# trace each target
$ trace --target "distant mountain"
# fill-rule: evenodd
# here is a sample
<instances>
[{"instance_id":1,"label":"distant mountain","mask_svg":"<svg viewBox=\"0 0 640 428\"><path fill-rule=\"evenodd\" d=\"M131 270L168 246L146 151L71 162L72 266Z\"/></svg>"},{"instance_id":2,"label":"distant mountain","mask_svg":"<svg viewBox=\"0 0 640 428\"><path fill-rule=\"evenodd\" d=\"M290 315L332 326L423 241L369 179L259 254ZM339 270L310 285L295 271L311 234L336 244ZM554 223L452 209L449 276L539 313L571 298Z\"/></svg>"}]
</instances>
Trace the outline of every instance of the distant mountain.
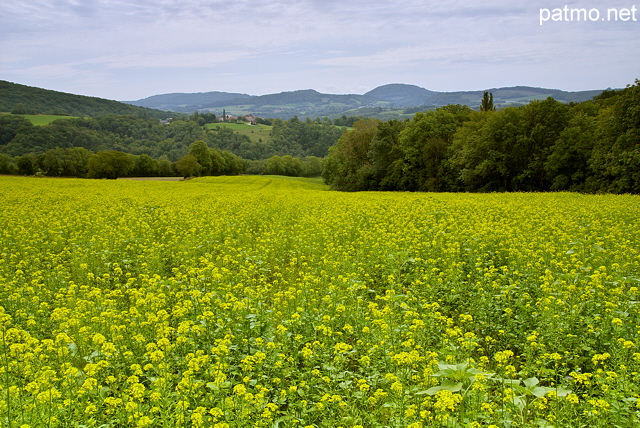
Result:
<instances>
[{"instance_id":1,"label":"distant mountain","mask_svg":"<svg viewBox=\"0 0 640 428\"><path fill-rule=\"evenodd\" d=\"M150 108L165 110L177 111L176 108L182 108L192 106L210 104L215 104L222 101L227 102L230 100L240 100L244 98L250 98L253 96L247 94L212 91L213 92L195 93L171 93L151 96L147 98L135 101L122 101L125 103Z\"/></svg>"},{"instance_id":2,"label":"distant mountain","mask_svg":"<svg viewBox=\"0 0 640 428\"><path fill-rule=\"evenodd\" d=\"M25 113L36 114L46 114L80 116L94 116L111 114L124 115L131 115L147 117L166 118L168 109L157 109L145 108L107 99L77 95L18 84L6 81L0 80L0 111L10 112L19 104L23 105Z\"/></svg>"},{"instance_id":3,"label":"distant mountain","mask_svg":"<svg viewBox=\"0 0 640 428\"><path fill-rule=\"evenodd\" d=\"M407 107L427 105L431 103L431 98L438 93L414 85L400 84L388 84L376 88L364 94L366 96L374 100L384 101L403 107Z\"/></svg>"},{"instance_id":4,"label":"distant mountain","mask_svg":"<svg viewBox=\"0 0 640 428\"><path fill-rule=\"evenodd\" d=\"M450 104L463 104L477 109L484 91L436 92L415 85L401 84L389 84L378 87L362 95L354 94L326 94L310 89L257 96L240 93L217 92L187 93L174 93L155 95L141 100L121 102L99 98L71 94L27 86L0 80L0 111L11 111L21 103L27 113L36 113L81 116L93 116L109 114L130 115L164 118L174 112L191 114L196 111L221 114L223 109L233 115L252 114L268 118L315 117L365 116L385 119L409 117L416 112ZM572 92L550 89L518 86L514 87L486 89L493 93L494 103L497 107L515 106L525 104L536 99L544 99L550 96L561 102L581 102L592 98L603 91L599 90Z\"/></svg>"},{"instance_id":5,"label":"distant mountain","mask_svg":"<svg viewBox=\"0 0 640 428\"><path fill-rule=\"evenodd\" d=\"M236 93L214 92L183 94L169 94L157 95L136 101L124 101L133 105L164 109L184 113L191 113L195 111L204 112L211 111L220 114L223 108L227 108L232 114L246 114L251 113L272 118L283 118L287 119L295 115L302 116L319 116L330 115L334 116L346 110L371 105L387 105L387 102L379 102L364 95L347 95L323 94L311 89L256 96Z\"/></svg>"},{"instance_id":6,"label":"distant mountain","mask_svg":"<svg viewBox=\"0 0 640 428\"><path fill-rule=\"evenodd\" d=\"M464 104L476 109L479 105L485 90L452 92L436 92L414 85L396 83L380 86L362 95L354 94L343 95L333 94L324 94L311 89L256 96L238 93L216 92L167 94L157 95L140 100L126 102L134 105L186 113L191 113L195 111L221 114L223 107L228 113L237 115L250 113L264 117L288 119L293 116L308 117L317 117L328 116L333 118L345 115L359 115L386 118L407 116L416 111L434 108L450 104ZM550 96L561 102L578 102L585 101L602 92L601 90L570 92L553 89L520 86L514 87L486 89L494 95L494 104L499 107L522 105L536 99L545 99Z\"/></svg>"},{"instance_id":7,"label":"distant mountain","mask_svg":"<svg viewBox=\"0 0 640 428\"><path fill-rule=\"evenodd\" d=\"M560 90L522 86L515 87L495 88L485 90L493 94L494 105L505 107L511 105L521 105L537 99L544 99L551 97L561 102L579 102L588 100L601 93L603 90L598 90L574 92L569 92ZM430 100L430 104L438 106L450 104L460 104L472 106L478 106L483 96L483 91L478 91L444 92L434 94Z\"/></svg>"}]
</instances>

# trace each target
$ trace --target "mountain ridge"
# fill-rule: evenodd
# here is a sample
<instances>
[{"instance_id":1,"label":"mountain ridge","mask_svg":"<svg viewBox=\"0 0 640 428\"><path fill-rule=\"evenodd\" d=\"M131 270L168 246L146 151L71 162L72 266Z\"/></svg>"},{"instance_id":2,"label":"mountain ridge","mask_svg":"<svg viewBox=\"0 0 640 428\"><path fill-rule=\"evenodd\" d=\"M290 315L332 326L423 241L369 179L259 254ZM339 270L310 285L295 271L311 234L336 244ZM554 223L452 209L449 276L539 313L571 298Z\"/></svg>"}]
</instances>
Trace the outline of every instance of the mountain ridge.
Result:
<instances>
[{"instance_id":1,"label":"mountain ridge","mask_svg":"<svg viewBox=\"0 0 640 428\"><path fill-rule=\"evenodd\" d=\"M57 91L0 80L0 111L11 111L17 108L23 109L25 113L82 116L94 116L110 114L133 115L147 117L166 118L167 110L149 108L97 97L79 95Z\"/></svg>"},{"instance_id":2,"label":"mountain ridge","mask_svg":"<svg viewBox=\"0 0 640 428\"><path fill-rule=\"evenodd\" d=\"M141 116L163 118L174 115L210 112L220 116L223 110L232 115L242 115L251 114L267 118L289 119L294 116L315 118L326 116L333 119L344 116L374 117L385 120L396 118L410 118L414 113L450 104L461 104L478 109L484 90L448 92L431 91L415 85L395 83L380 86L362 94L326 94L313 89L307 89L260 95L251 95L243 93L214 91L193 93L178 92L154 95L137 101L118 101L59 92L0 80L0 111L11 111L19 105L28 113L58 114L80 116L92 116L108 114L131 114ZM603 90L581 91L570 91L522 86L485 89L493 93L494 103L498 108L522 105L536 99L551 97L565 103L586 101L601 93Z\"/></svg>"},{"instance_id":3,"label":"mountain ridge","mask_svg":"<svg viewBox=\"0 0 640 428\"><path fill-rule=\"evenodd\" d=\"M305 89L261 95L252 95L216 91L210 92L160 94L134 101L122 101L129 104L183 113L204 112L221 113L223 107L228 113L241 114L255 114L260 116L287 119L293 116L317 117L322 116L337 117L346 113L355 114L354 110L370 111L374 117L382 111L399 110L421 107L425 109L434 108L450 104L463 104L477 109L485 91L493 93L494 103L498 108L525 104L536 99L544 99L550 96L561 102L579 102L588 100L599 94L603 90L573 91L525 86L502 87L471 91L439 92L426 89L416 85L397 83L392 83L377 87L363 94L326 94L313 89Z\"/></svg>"}]
</instances>

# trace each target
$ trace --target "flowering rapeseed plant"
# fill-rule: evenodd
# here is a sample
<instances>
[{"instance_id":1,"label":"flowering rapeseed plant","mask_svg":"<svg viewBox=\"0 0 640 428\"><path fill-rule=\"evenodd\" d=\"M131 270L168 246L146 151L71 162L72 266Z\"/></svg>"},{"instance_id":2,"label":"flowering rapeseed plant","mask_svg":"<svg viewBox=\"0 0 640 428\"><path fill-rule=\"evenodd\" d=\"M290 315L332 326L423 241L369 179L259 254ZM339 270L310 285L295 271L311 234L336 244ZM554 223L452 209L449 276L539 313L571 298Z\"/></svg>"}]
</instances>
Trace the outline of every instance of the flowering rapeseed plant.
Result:
<instances>
[{"instance_id":1,"label":"flowering rapeseed plant","mask_svg":"<svg viewBox=\"0 0 640 428\"><path fill-rule=\"evenodd\" d=\"M202 178L184 182L97 181L0 177L0 400L0 426L40 426L345 427L530 426L635 426L640 423L640 315L638 307L640 280L640 204L637 196L588 196L573 194L467 194L333 193L315 181L262 177Z\"/></svg>"}]
</instances>

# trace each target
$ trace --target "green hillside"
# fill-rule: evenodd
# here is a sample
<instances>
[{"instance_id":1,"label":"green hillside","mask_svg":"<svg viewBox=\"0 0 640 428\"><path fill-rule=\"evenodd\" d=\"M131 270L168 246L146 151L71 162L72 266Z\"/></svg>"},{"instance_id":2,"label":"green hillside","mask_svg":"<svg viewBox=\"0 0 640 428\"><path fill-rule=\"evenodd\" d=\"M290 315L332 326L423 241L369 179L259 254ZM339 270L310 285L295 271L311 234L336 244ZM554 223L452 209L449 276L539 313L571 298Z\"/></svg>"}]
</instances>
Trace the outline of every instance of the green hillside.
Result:
<instances>
[{"instance_id":1,"label":"green hillside","mask_svg":"<svg viewBox=\"0 0 640 428\"><path fill-rule=\"evenodd\" d=\"M206 128L212 130L217 130L223 128L228 128L238 134L247 136L252 142L257 142L261 141L267 143L271 140L271 136L272 126L262 124L252 125L245 123L214 123L206 125Z\"/></svg>"},{"instance_id":2,"label":"green hillside","mask_svg":"<svg viewBox=\"0 0 640 428\"><path fill-rule=\"evenodd\" d=\"M71 94L23 85L0 80L0 111L19 111L28 114L40 114L74 116L95 116L111 114L122 115L132 115L152 118L165 118L172 115L171 112L130 105L116 101L99 98Z\"/></svg>"}]
</instances>

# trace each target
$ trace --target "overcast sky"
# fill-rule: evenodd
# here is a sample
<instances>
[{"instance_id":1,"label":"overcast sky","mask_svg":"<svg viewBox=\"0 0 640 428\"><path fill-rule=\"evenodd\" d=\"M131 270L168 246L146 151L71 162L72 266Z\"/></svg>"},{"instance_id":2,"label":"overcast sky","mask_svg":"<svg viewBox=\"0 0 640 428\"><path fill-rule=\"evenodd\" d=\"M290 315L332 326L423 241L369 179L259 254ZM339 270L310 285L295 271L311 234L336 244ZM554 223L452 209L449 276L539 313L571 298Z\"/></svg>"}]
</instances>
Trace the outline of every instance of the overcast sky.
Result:
<instances>
[{"instance_id":1,"label":"overcast sky","mask_svg":"<svg viewBox=\"0 0 640 428\"><path fill-rule=\"evenodd\" d=\"M479 90L506 86L525 85L570 90L581 90L623 87L640 77L640 10L640 0L619 1L491 0L416 1L362 0L284 0L26 0L0 2L0 80L78 94L121 100L134 100L161 93L223 91L256 95L309 88L328 93L362 93L387 83L411 83L435 91ZM555 15L541 26L540 10L565 7L589 10L587 20ZM629 9L627 15L624 11L617 22L608 20L608 8Z\"/></svg>"}]
</instances>

